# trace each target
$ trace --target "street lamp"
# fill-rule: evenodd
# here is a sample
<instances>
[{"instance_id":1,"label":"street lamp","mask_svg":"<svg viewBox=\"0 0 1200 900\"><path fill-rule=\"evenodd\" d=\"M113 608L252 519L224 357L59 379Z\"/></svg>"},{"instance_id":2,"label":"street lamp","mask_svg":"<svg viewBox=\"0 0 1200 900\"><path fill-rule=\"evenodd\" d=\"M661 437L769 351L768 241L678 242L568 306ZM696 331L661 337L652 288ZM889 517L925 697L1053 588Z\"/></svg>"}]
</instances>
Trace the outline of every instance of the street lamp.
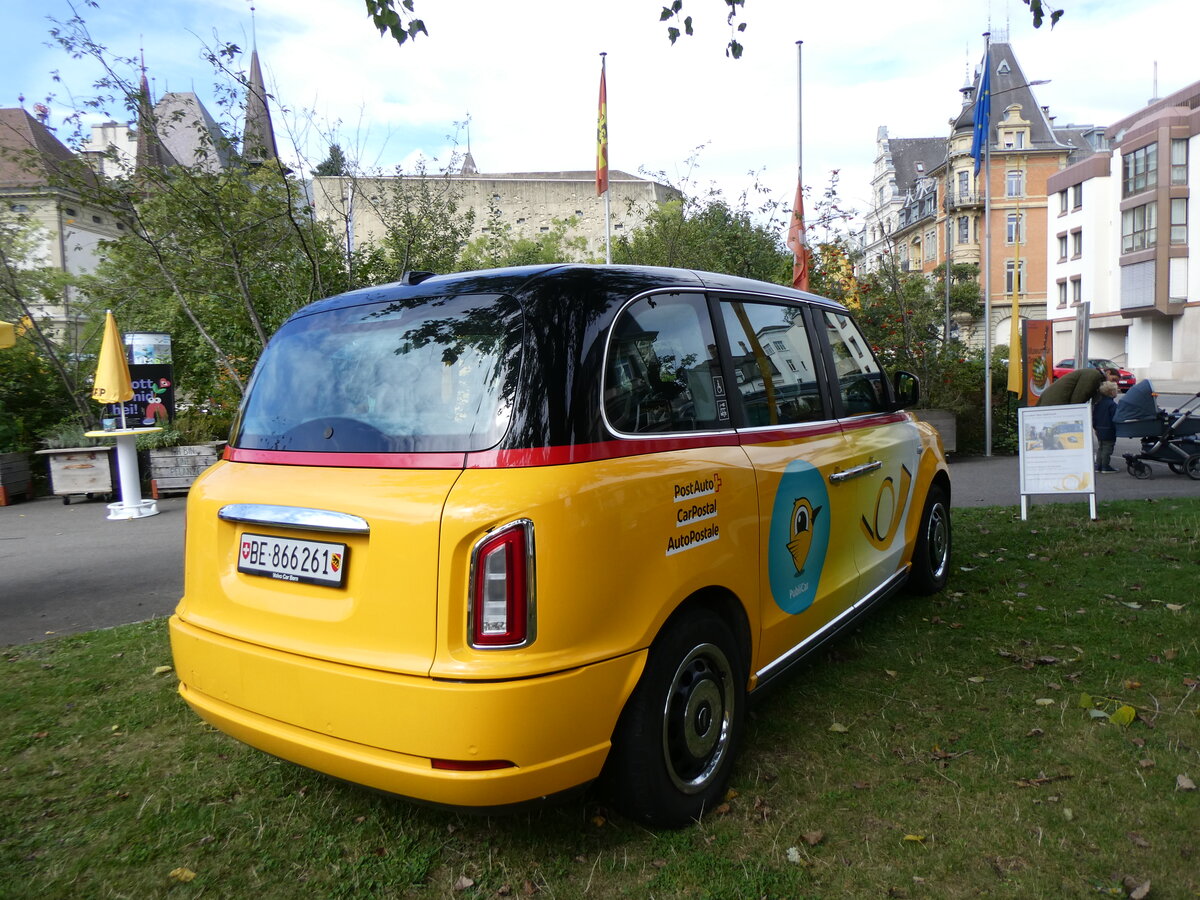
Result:
<instances>
[{"instance_id":1,"label":"street lamp","mask_svg":"<svg viewBox=\"0 0 1200 900\"><path fill-rule=\"evenodd\" d=\"M991 331L991 258L991 208L990 185L990 156L992 123L990 106L993 97L1016 90L1049 83L1050 79L1036 80L995 92L990 92L986 99L989 105L987 120L987 131L984 142L984 299L984 325L985 335L984 358L984 428L985 456L989 458L992 454L992 386L991 353L992 336ZM985 54L985 65L991 66L990 49ZM1020 232L1018 219L1018 230L1016 237L1019 244ZM1019 273L1014 271L1014 278L1019 278ZM977 98L976 103L980 102L985 98ZM985 33L985 40L991 36ZM1010 347L1010 355L1015 349Z\"/></svg>"}]
</instances>

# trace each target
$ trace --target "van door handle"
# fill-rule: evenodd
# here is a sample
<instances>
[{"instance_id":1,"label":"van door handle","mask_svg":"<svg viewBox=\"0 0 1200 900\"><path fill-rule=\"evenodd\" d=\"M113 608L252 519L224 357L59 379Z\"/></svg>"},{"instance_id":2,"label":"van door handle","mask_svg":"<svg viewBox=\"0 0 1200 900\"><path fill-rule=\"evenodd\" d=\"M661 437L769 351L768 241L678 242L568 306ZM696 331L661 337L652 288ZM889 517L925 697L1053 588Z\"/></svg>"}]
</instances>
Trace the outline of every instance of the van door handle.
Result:
<instances>
[{"instance_id":1,"label":"van door handle","mask_svg":"<svg viewBox=\"0 0 1200 900\"><path fill-rule=\"evenodd\" d=\"M880 469L883 465L882 461L874 460L869 462L846 470L833 473L829 475L829 481L833 483L840 483L858 477L869 474Z\"/></svg>"}]
</instances>

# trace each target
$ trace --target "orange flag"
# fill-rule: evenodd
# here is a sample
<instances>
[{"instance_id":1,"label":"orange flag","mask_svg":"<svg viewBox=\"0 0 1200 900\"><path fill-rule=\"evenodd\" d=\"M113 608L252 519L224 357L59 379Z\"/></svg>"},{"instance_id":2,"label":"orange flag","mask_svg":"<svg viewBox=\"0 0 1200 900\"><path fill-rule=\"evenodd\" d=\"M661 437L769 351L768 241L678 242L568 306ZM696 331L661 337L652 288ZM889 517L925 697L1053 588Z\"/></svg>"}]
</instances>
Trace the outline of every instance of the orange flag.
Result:
<instances>
[{"instance_id":1,"label":"orange flag","mask_svg":"<svg viewBox=\"0 0 1200 900\"><path fill-rule=\"evenodd\" d=\"M798 181L796 197L794 205L792 219L787 238L786 244L793 252L794 256L793 279L793 286L798 289L806 291L810 289L810 268L811 254L807 244L804 221L802 188L802 184Z\"/></svg>"},{"instance_id":2,"label":"orange flag","mask_svg":"<svg viewBox=\"0 0 1200 900\"><path fill-rule=\"evenodd\" d=\"M605 194L608 189L608 137L607 114L605 70L602 62L602 68L599 92L597 139L596 187L598 196Z\"/></svg>"}]
</instances>

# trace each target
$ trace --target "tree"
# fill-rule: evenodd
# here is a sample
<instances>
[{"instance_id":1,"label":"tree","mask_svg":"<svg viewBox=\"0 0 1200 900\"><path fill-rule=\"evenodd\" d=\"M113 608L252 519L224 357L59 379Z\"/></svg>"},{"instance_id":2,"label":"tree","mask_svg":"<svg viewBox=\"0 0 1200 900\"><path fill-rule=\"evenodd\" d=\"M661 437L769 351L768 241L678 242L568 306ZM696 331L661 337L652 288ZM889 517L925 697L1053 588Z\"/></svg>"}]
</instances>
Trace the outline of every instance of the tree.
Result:
<instances>
[{"instance_id":1,"label":"tree","mask_svg":"<svg viewBox=\"0 0 1200 900\"><path fill-rule=\"evenodd\" d=\"M429 35L423 20L415 15L415 0L365 0L366 11L381 35L389 35L401 46L410 39L415 39L418 34ZM673 46L681 35L693 36L694 32L693 16L684 14L684 0L672 0L669 6L662 6L658 21L672 23L667 26L667 38ZM738 38L747 28L747 22L737 20L745 4L745 0L722 0L726 8L726 21L731 30L731 37L726 47L726 55L739 60L744 49ZM1052 29L1064 14L1064 10L1055 8L1040 0L1021 0L1030 10L1034 28L1040 28L1048 13Z\"/></svg>"},{"instance_id":2,"label":"tree","mask_svg":"<svg viewBox=\"0 0 1200 900\"><path fill-rule=\"evenodd\" d=\"M329 148L329 156L312 171L315 176L345 176L349 174L347 160L339 144L333 142Z\"/></svg>"},{"instance_id":3,"label":"tree","mask_svg":"<svg viewBox=\"0 0 1200 900\"><path fill-rule=\"evenodd\" d=\"M22 323L25 339L18 345L24 349L18 356L31 353L40 358L40 364L29 363L23 370L30 378L20 380L22 384L33 386L36 393L44 395L41 400L54 400L54 421L61 420L73 404L75 414L85 421L91 414L81 390L80 356L61 344L41 320L39 312L46 305L60 303L69 279L63 272L40 262L39 242L36 229L24 213L7 213L0 218L0 319ZM27 405L6 389L5 415L17 415L8 408L11 401L14 411ZM48 372L54 373L60 385L54 390L49 390L41 376ZM36 404L37 398L30 398L29 403ZM70 401L58 406L64 398Z\"/></svg>"},{"instance_id":4,"label":"tree","mask_svg":"<svg viewBox=\"0 0 1200 900\"><path fill-rule=\"evenodd\" d=\"M575 218L554 219L551 229L532 237L514 236L512 223L504 222L501 211L490 203L488 222L483 234L468 242L458 261L457 268L463 271L510 266L587 261L587 239L581 235L567 236L579 224Z\"/></svg>"}]
</instances>

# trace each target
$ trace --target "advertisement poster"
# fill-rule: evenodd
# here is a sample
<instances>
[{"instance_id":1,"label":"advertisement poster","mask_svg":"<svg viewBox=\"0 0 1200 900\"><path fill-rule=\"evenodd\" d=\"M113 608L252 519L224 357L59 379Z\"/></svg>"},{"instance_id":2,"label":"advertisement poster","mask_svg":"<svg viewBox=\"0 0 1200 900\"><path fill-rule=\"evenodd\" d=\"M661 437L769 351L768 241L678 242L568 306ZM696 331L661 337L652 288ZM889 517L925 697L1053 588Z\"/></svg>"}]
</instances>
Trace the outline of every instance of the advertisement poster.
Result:
<instances>
[{"instance_id":1,"label":"advertisement poster","mask_svg":"<svg viewBox=\"0 0 1200 900\"><path fill-rule=\"evenodd\" d=\"M1020 494L1044 494L1095 493L1093 443L1090 403L1018 409L1020 476Z\"/></svg>"},{"instance_id":2,"label":"advertisement poster","mask_svg":"<svg viewBox=\"0 0 1200 900\"><path fill-rule=\"evenodd\" d=\"M1044 320L1024 320L1022 324L1023 328L1023 337L1024 371L1028 377L1026 400L1028 406L1038 406L1041 395L1053 380L1053 341L1050 321Z\"/></svg>"},{"instance_id":3,"label":"advertisement poster","mask_svg":"<svg viewBox=\"0 0 1200 900\"><path fill-rule=\"evenodd\" d=\"M124 403L127 427L134 428L153 426L165 426L175 418L175 398L173 366L162 364L131 364L129 368L134 395L133 399ZM102 407L101 417L120 420L122 404L107 404Z\"/></svg>"}]
</instances>

